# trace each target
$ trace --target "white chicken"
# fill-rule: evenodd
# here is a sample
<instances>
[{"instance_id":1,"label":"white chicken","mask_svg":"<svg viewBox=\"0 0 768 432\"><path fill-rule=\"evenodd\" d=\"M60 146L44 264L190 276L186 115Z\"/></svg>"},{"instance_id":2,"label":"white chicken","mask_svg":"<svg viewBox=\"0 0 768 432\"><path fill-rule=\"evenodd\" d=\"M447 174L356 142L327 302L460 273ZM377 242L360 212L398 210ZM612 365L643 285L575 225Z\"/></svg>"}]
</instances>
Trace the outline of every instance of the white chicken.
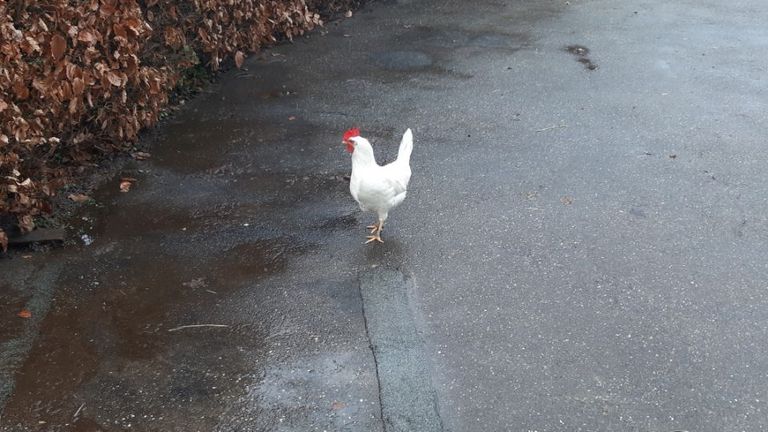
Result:
<instances>
[{"instance_id":1,"label":"white chicken","mask_svg":"<svg viewBox=\"0 0 768 432\"><path fill-rule=\"evenodd\" d=\"M406 129L399 147L397 159L389 164L381 166L376 162L373 149L369 141L361 136L359 129L353 128L344 133L343 140L347 147L347 151L351 153L352 167L350 182L350 191L352 196L358 203L361 210L375 212L378 216L378 222L368 227L371 231L365 244L375 241L382 243L381 234L390 210L402 203L406 196L411 175L410 158L413 147L413 136L410 129Z\"/></svg>"}]
</instances>

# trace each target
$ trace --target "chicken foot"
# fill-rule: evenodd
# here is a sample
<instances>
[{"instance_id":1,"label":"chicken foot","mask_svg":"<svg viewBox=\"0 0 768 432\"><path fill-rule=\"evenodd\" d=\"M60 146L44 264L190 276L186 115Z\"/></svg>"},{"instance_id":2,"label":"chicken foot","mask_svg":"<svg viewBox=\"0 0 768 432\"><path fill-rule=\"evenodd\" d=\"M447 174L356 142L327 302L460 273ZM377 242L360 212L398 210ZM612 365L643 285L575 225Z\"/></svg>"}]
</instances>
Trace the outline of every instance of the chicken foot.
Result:
<instances>
[{"instance_id":1,"label":"chicken foot","mask_svg":"<svg viewBox=\"0 0 768 432\"><path fill-rule=\"evenodd\" d=\"M364 243L367 244L376 241L380 243L384 243L381 237L381 233L383 230L383 222L379 220L378 224L366 227L371 230L371 235L367 236L367 241Z\"/></svg>"}]
</instances>

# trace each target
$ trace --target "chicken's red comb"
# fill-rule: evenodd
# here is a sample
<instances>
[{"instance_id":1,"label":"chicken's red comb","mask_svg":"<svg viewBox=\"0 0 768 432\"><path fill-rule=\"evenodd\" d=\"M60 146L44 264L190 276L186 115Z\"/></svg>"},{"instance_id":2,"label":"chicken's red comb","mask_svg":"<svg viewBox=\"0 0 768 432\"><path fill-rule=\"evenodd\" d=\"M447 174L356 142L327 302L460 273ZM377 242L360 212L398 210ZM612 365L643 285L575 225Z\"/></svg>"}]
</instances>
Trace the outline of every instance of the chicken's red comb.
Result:
<instances>
[{"instance_id":1,"label":"chicken's red comb","mask_svg":"<svg viewBox=\"0 0 768 432\"><path fill-rule=\"evenodd\" d=\"M343 141L346 141L353 137L360 136L360 129L355 127L346 131L343 136Z\"/></svg>"}]
</instances>

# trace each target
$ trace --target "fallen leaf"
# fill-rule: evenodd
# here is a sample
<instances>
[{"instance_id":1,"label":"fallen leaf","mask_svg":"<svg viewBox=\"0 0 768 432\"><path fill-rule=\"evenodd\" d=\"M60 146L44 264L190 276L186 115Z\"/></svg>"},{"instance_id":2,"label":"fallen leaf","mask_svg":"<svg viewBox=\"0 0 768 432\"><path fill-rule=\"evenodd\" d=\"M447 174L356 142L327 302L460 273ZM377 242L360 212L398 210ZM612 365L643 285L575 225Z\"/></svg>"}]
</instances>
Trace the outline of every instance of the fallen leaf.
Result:
<instances>
[{"instance_id":1,"label":"fallen leaf","mask_svg":"<svg viewBox=\"0 0 768 432\"><path fill-rule=\"evenodd\" d=\"M129 18L122 22L127 29L131 31L134 36L138 36L143 29L142 23L139 19L135 18Z\"/></svg>"},{"instance_id":2,"label":"fallen leaf","mask_svg":"<svg viewBox=\"0 0 768 432\"><path fill-rule=\"evenodd\" d=\"M7 252L8 244L8 238L6 233L1 229L0 230L0 248L3 252Z\"/></svg>"},{"instance_id":3,"label":"fallen leaf","mask_svg":"<svg viewBox=\"0 0 768 432\"><path fill-rule=\"evenodd\" d=\"M52 37L50 45L51 47L51 53L54 59L58 61L63 57L66 51L67 47L67 43L65 38L61 35L57 33Z\"/></svg>"},{"instance_id":4,"label":"fallen leaf","mask_svg":"<svg viewBox=\"0 0 768 432\"><path fill-rule=\"evenodd\" d=\"M32 231L35 227L34 218L30 215L25 215L19 218L18 225L22 232L23 233L27 233Z\"/></svg>"},{"instance_id":5,"label":"fallen leaf","mask_svg":"<svg viewBox=\"0 0 768 432\"><path fill-rule=\"evenodd\" d=\"M109 71L106 75L109 82L114 86L118 87L122 86L123 82L121 77L118 73L113 71Z\"/></svg>"},{"instance_id":6,"label":"fallen leaf","mask_svg":"<svg viewBox=\"0 0 768 432\"><path fill-rule=\"evenodd\" d=\"M334 401L331 406L331 409L335 411L337 411L345 408L346 406L346 404L342 402L336 401Z\"/></svg>"},{"instance_id":7,"label":"fallen leaf","mask_svg":"<svg viewBox=\"0 0 768 432\"><path fill-rule=\"evenodd\" d=\"M17 316L21 318L27 319L32 317L32 313L27 309L23 309L17 313Z\"/></svg>"},{"instance_id":8,"label":"fallen leaf","mask_svg":"<svg viewBox=\"0 0 768 432\"><path fill-rule=\"evenodd\" d=\"M207 285L207 283L204 278L197 278L190 281L182 283L182 286L193 289L205 288Z\"/></svg>"},{"instance_id":9,"label":"fallen leaf","mask_svg":"<svg viewBox=\"0 0 768 432\"><path fill-rule=\"evenodd\" d=\"M238 69L242 68L244 61L245 57L243 52L241 51L237 51L235 55L235 62Z\"/></svg>"},{"instance_id":10,"label":"fallen leaf","mask_svg":"<svg viewBox=\"0 0 768 432\"><path fill-rule=\"evenodd\" d=\"M85 202L91 199L92 198L84 194L73 194L75 193L68 195L68 199L69 199L75 202L80 203Z\"/></svg>"},{"instance_id":11,"label":"fallen leaf","mask_svg":"<svg viewBox=\"0 0 768 432\"><path fill-rule=\"evenodd\" d=\"M28 98L30 94L29 89L25 83L21 81L16 81L13 86L16 97L19 100L24 100Z\"/></svg>"},{"instance_id":12,"label":"fallen leaf","mask_svg":"<svg viewBox=\"0 0 768 432\"><path fill-rule=\"evenodd\" d=\"M97 40L96 36L88 30L84 30L78 33L78 40L82 42L91 43L95 43Z\"/></svg>"},{"instance_id":13,"label":"fallen leaf","mask_svg":"<svg viewBox=\"0 0 768 432\"><path fill-rule=\"evenodd\" d=\"M563 196L560 201L565 205L569 205L573 203L573 198L568 196Z\"/></svg>"},{"instance_id":14,"label":"fallen leaf","mask_svg":"<svg viewBox=\"0 0 768 432\"><path fill-rule=\"evenodd\" d=\"M132 153L132 157L137 160L141 161L149 159L151 157L151 153L143 152L139 151L141 152L136 152Z\"/></svg>"},{"instance_id":15,"label":"fallen leaf","mask_svg":"<svg viewBox=\"0 0 768 432\"><path fill-rule=\"evenodd\" d=\"M130 177L122 177L120 183L120 191L125 193L129 191L133 183L137 181L137 179Z\"/></svg>"},{"instance_id":16,"label":"fallen leaf","mask_svg":"<svg viewBox=\"0 0 768 432\"><path fill-rule=\"evenodd\" d=\"M72 83L72 87L73 93L77 96L79 96L83 94L85 90L85 83L83 79L79 78L75 78Z\"/></svg>"}]
</instances>

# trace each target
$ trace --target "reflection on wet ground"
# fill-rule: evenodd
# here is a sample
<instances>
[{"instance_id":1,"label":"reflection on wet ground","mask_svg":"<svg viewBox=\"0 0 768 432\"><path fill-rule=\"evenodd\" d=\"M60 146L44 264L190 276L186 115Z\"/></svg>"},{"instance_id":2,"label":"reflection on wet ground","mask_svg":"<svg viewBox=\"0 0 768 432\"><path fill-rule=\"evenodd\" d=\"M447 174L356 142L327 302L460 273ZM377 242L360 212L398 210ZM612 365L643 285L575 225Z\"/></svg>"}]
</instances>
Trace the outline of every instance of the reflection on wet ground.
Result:
<instances>
[{"instance_id":1,"label":"reflection on wet ground","mask_svg":"<svg viewBox=\"0 0 768 432\"><path fill-rule=\"evenodd\" d=\"M111 182L93 196L99 205L86 208L77 217L77 235L86 234L95 239L94 243L66 257L66 268L55 281L55 300L40 328L40 335L16 377L15 390L4 409L3 424L31 430L118 430L151 424L159 430L215 430L224 411L255 397L251 388L260 382L270 346L284 334L284 319L266 299L285 293L278 276L289 270L292 259L315 250L328 235L357 224L348 206L338 204L348 188L342 171L312 169L318 144L311 139L314 125L297 122L288 124L208 117L197 109L226 104L201 101L166 127L153 152L154 160L127 169L138 180L130 192L122 195ZM28 300L22 295L4 297L1 310L17 310ZM23 323L18 320L0 332L4 340L16 337ZM291 145L290 152L280 150Z\"/></svg>"}]
</instances>

